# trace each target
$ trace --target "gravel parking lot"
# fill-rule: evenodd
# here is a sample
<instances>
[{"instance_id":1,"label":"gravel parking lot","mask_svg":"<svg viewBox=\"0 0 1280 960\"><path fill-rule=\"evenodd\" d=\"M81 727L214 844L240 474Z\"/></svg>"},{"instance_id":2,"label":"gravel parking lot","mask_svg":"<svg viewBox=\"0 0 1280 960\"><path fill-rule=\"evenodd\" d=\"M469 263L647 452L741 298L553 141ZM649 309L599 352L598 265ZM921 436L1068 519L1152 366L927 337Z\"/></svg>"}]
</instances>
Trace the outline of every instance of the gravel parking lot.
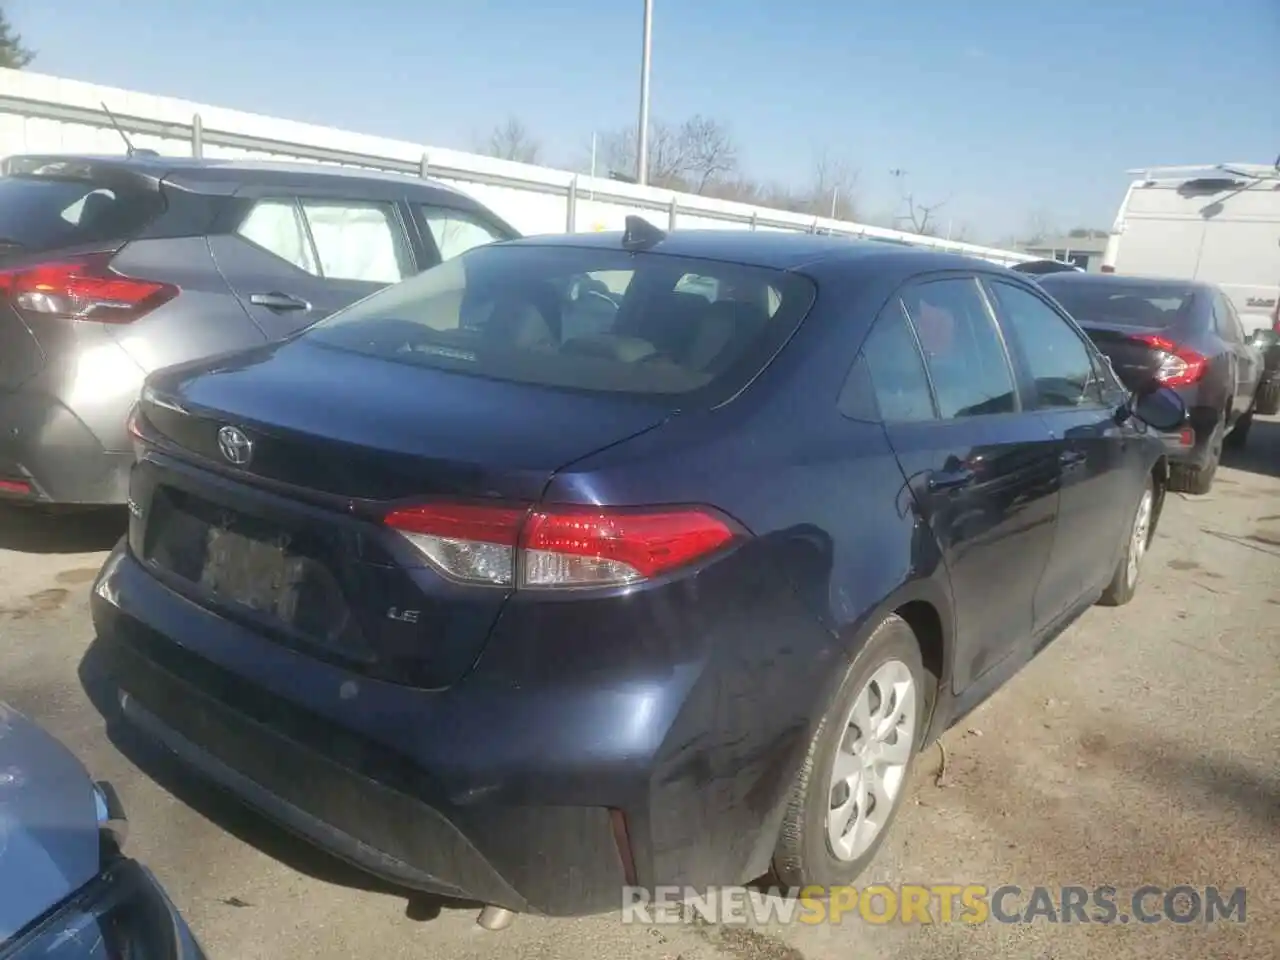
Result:
<instances>
[{"instance_id":1,"label":"gravel parking lot","mask_svg":"<svg viewBox=\"0 0 1280 960\"><path fill-rule=\"evenodd\" d=\"M616 915L561 922L523 917L504 933L484 933L474 926L474 909L413 898L379 886L313 852L129 742L112 743L82 684L83 662L92 639L86 592L105 551L123 530L122 516L86 516L52 521L0 512L0 695L62 738L96 774L117 784L131 816L131 851L155 870L214 958L483 957L637 960L835 960L972 956L1029 958L1146 957L1247 960L1280 956L1280 581L1280 419L1257 422L1248 450L1233 457L1206 498L1171 496L1135 602L1119 610L1096 609L945 739L946 766L936 745L918 759L913 796L866 882L1047 885L1247 887L1246 923L872 925L854 917L837 926L624 926Z\"/></svg>"}]
</instances>

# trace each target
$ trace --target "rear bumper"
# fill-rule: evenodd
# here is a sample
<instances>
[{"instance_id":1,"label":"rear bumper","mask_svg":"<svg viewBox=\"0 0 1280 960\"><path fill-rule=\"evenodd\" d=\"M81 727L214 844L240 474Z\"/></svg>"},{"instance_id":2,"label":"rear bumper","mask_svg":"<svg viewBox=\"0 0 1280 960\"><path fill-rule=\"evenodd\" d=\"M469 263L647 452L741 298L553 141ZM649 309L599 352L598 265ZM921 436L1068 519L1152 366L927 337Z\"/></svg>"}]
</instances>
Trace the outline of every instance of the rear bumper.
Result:
<instances>
[{"instance_id":1,"label":"rear bumper","mask_svg":"<svg viewBox=\"0 0 1280 960\"><path fill-rule=\"evenodd\" d=\"M0 392L0 500L62 504L91 504L118 505L126 502L129 472L134 458L131 452L108 451L90 429L64 405L52 397L32 391Z\"/></svg>"},{"instance_id":2,"label":"rear bumper","mask_svg":"<svg viewBox=\"0 0 1280 960\"><path fill-rule=\"evenodd\" d=\"M539 914L575 915L614 911L626 885L743 883L766 871L792 779L802 757L829 668L829 651L807 646L803 628L747 608L724 627L736 644L725 665L715 656L686 658L677 637L655 638L646 611L624 607L623 615L648 641L627 635L628 626L571 639L597 645L579 664L545 661L532 654L528 635L491 638L483 660L464 681L438 692L370 680L272 643L175 595L120 546L108 561L93 591L92 606L100 643L123 701L122 715L197 771L294 833L367 871L404 886ZM746 624L753 621L787 649L761 645L755 652ZM665 667L647 659L643 643L663 649ZM809 623L815 642L830 642L815 620Z\"/></svg>"}]
</instances>

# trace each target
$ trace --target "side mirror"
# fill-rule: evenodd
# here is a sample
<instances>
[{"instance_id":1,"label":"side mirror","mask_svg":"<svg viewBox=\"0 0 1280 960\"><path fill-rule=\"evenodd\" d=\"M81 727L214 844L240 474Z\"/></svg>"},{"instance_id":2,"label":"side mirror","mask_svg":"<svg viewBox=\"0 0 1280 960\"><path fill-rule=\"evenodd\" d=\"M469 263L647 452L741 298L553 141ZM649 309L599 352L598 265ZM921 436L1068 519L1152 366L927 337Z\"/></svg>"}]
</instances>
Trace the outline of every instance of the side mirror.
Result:
<instances>
[{"instance_id":1,"label":"side mirror","mask_svg":"<svg viewBox=\"0 0 1280 960\"><path fill-rule=\"evenodd\" d=\"M1171 432L1181 427L1187 420L1187 408L1181 396L1170 388L1158 385L1131 395L1128 406L1131 414L1153 429L1162 432Z\"/></svg>"}]
</instances>

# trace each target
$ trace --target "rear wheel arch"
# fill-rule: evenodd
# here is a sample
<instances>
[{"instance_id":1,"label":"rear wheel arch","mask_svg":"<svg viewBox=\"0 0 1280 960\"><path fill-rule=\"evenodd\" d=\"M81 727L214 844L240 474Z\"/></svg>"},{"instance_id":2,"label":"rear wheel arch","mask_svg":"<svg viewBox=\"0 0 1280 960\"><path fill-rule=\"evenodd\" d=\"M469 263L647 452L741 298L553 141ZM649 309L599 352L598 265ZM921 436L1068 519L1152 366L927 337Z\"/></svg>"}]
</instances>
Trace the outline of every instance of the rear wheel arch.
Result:
<instances>
[{"instance_id":1,"label":"rear wheel arch","mask_svg":"<svg viewBox=\"0 0 1280 960\"><path fill-rule=\"evenodd\" d=\"M846 655L851 661L885 620L895 615L904 620L915 636L926 673L929 701L919 731L922 746L933 727L934 712L951 681L954 633L949 593L936 577L917 579L904 584L877 606L873 613L842 637ZM830 707L830 702L837 690L831 689L820 701L816 719L820 720Z\"/></svg>"}]
</instances>

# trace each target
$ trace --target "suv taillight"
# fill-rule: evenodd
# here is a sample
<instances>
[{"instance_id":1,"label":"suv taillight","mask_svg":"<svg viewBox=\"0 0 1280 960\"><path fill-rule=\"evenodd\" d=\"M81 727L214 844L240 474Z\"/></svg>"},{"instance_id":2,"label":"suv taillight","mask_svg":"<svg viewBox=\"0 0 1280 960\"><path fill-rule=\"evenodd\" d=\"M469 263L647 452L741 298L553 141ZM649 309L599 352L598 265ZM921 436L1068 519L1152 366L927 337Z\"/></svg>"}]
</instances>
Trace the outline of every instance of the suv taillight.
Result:
<instances>
[{"instance_id":1,"label":"suv taillight","mask_svg":"<svg viewBox=\"0 0 1280 960\"><path fill-rule=\"evenodd\" d=\"M429 565L451 580L465 583L513 586L536 589L627 585L641 582L706 558L730 545L743 532L716 512L702 507L664 507L644 510L565 506L518 507L458 504L432 504L393 510L382 521L412 544Z\"/></svg>"},{"instance_id":2,"label":"suv taillight","mask_svg":"<svg viewBox=\"0 0 1280 960\"><path fill-rule=\"evenodd\" d=\"M1164 386L1173 387L1184 386L1197 382L1204 374L1208 361L1206 357L1197 352L1181 346L1166 338L1154 335L1136 335L1133 339L1144 344L1158 352L1160 365L1154 376Z\"/></svg>"},{"instance_id":3,"label":"suv taillight","mask_svg":"<svg viewBox=\"0 0 1280 960\"><path fill-rule=\"evenodd\" d=\"M85 256L0 271L0 295L22 313L76 320L87 320L109 323L130 323L178 295L180 289L170 284L122 275L110 268L110 254L93 254Z\"/></svg>"}]
</instances>

